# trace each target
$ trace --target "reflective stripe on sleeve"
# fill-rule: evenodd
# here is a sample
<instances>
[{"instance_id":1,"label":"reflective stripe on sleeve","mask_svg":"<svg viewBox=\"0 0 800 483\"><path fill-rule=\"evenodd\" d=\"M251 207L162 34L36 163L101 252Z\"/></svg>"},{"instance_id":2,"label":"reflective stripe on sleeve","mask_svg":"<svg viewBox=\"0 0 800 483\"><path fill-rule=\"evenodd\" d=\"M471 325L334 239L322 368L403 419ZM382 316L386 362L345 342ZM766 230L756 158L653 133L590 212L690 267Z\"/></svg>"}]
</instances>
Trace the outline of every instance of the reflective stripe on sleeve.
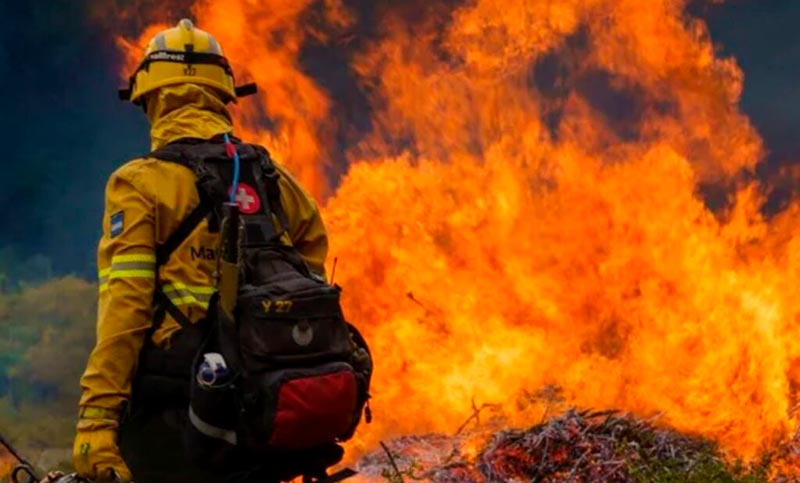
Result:
<instances>
[{"instance_id":1,"label":"reflective stripe on sleeve","mask_svg":"<svg viewBox=\"0 0 800 483\"><path fill-rule=\"evenodd\" d=\"M157 261L155 255L151 254L133 254L131 255L119 255L112 257L112 266L117 263L136 262L152 262L153 264Z\"/></svg>"},{"instance_id":2,"label":"reflective stripe on sleeve","mask_svg":"<svg viewBox=\"0 0 800 483\"><path fill-rule=\"evenodd\" d=\"M79 418L84 419L95 419L112 420L117 421L119 418L119 411L111 409L95 407L86 406L79 409Z\"/></svg>"},{"instance_id":3,"label":"reflective stripe on sleeve","mask_svg":"<svg viewBox=\"0 0 800 483\"><path fill-rule=\"evenodd\" d=\"M99 288L100 292L107 290L108 286L109 276L111 272L111 268L107 268L99 271Z\"/></svg>"},{"instance_id":4,"label":"reflective stripe on sleeve","mask_svg":"<svg viewBox=\"0 0 800 483\"><path fill-rule=\"evenodd\" d=\"M137 255L119 255L113 257L111 267L103 269L99 271L99 290L101 293L108 289L110 280L133 278L155 279L156 271L156 260L154 255L150 254L139 254Z\"/></svg>"}]
</instances>

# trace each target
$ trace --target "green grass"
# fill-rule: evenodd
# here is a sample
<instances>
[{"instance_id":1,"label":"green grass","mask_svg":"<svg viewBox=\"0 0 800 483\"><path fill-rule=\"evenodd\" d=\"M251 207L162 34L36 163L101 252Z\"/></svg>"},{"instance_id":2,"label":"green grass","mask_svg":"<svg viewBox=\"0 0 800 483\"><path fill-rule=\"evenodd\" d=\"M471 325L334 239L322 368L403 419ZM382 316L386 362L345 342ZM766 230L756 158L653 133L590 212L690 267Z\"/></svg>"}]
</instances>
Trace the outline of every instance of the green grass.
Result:
<instances>
[{"instance_id":1,"label":"green grass","mask_svg":"<svg viewBox=\"0 0 800 483\"><path fill-rule=\"evenodd\" d=\"M713 448L709 447L708 451L697 453L691 461L663 459L646 461L630 462L629 467L630 474L634 481L642 483L769 483L769 465L766 461L752 467L745 466L740 461L732 465L725 462Z\"/></svg>"}]
</instances>

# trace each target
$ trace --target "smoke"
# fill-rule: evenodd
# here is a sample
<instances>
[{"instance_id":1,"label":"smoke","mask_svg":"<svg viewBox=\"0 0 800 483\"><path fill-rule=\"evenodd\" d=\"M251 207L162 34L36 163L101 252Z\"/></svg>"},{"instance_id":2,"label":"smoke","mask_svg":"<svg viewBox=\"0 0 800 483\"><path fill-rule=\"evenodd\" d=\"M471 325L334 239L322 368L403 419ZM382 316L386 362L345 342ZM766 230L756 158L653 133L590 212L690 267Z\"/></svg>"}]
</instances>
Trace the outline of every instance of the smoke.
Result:
<instances>
[{"instance_id":1,"label":"smoke","mask_svg":"<svg viewBox=\"0 0 800 483\"><path fill-rule=\"evenodd\" d=\"M0 3L0 94L5 111L0 119L4 150L3 173L0 177L0 247L13 245L21 260L40 254L51 259L55 273L75 272L92 277L95 245L98 236L105 179L118 165L147 151L147 127L141 112L115 100L115 90L120 83L121 57L111 40L115 34L134 35L153 20L174 21L189 14L190 0L163 2L149 1L34 0ZM735 0L719 6L705 4L700 12L709 22L712 37L727 54L734 55L747 75L742 104L765 140L770 156L758 172L764 177L780 177L779 167L800 153L795 131L797 123L795 79L800 78L800 50L792 38L800 13L800 5L790 1L761 2L750 0ZM371 130L371 109L348 66L352 53L383 33L377 20L389 9L415 21L446 21L446 12L459 2L404 2L352 0L345 3L356 13L353 24L326 38L310 34L303 45L301 59L305 72L328 92L338 128L331 138L333 159L327 172L334 186L345 168L344 152ZM619 118L615 124L625 136L627 113L618 110L619 99L614 92L603 87L602 79L587 79L585 88L601 90L594 98L608 106L604 111ZM539 67L534 81L555 89L560 59ZM308 16L309 28L314 27L315 16Z\"/></svg>"},{"instance_id":2,"label":"smoke","mask_svg":"<svg viewBox=\"0 0 800 483\"><path fill-rule=\"evenodd\" d=\"M49 257L56 272L76 272L90 277L94 271L94 244L99 233L103 187L106 177L127 158L144 151L147 144L145 126L135 111L115 102L116 72L113 60L117 55L105 32L90 25L86 8L91 2L33 0L29 2L3 2L0 12L0 71L3 113L0 119L4 150L3 173L0 177L0 247L14 245L20 262L39 253Z\"/></svg>"}]
</instances>

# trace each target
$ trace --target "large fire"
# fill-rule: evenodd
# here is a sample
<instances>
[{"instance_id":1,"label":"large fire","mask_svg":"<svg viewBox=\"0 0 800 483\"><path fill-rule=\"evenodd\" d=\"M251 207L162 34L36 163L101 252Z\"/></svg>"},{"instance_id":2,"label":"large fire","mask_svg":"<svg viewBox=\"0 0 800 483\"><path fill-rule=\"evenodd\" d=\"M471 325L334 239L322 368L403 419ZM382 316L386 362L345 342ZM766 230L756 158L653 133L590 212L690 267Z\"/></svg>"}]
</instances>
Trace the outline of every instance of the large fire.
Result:
<instances>
[{"instance_id":1,"label":"large fire","mask_svg":"<svg viewBox=\"0 0 800 483\"><path fill-rule=\"evenodd\" d=\"M337 0L197 0L190 10L200 27L216 34L240 77L260 84L257 100L242 100L236 110L240 135L265 144L320 198L332 245L330 260L338 259L335 281L345 289L347 313L372 343L377 366L373 395L374 424L361 428L354 454L394 435L434 431L453 432L472 412L472 402L499 404L509 425L538 421L544 409L528 396L545 386L559 386L568 402L582 407L617 408L645 416L660 414L662 423L718 440L732 455L749 458L791 436L796 425L792 412L800 343L793 331L800 317L800 204L794 203L772 219L761 215L766 190L751 174L765 152L758 134L738 107L744 77L734 59L719 57L704 23L686 13L687 0L504 0L373 2L367 16ZM303 46L310 42L347 49L348 71L370 103L370 126L342 145L336 111L342 103L302 67ZM126 74L138 60L142 46L163 24L154 24L139 37L118 40L127 55ZM729 197L712 212L701 195L707 186L723 187ZM347 159L346 175L330 183L333 159ZM370 21L370 34L356 41L340 40L357 34Z\"/></svg>"}]
</instances>

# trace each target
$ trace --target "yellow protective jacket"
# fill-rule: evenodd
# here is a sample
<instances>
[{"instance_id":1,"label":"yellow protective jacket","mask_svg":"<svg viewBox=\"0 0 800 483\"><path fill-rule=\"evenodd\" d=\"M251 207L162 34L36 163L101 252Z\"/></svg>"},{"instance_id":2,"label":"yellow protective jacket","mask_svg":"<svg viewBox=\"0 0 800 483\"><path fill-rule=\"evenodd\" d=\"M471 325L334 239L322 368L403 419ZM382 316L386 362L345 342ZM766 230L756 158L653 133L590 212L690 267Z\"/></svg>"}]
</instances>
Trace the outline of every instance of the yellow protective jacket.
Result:
<instances>
[{"instance_id":1,"label":"yellow protective jacket","mask_svg":"<svg viewBox=\"0 0 800 483\"><path fill-rule=\"evenodd\" d=\"M102 238L98 247L99 294L97 341L81 380L82 394L80 402L82 416L118 414L124 402L129 399L140 353L153 320L152 303L157 275L166 295L194 323L204 316L211 296L215 289L212 275L216 267L217 234L210 234L205 220L156 272L155 247L163 243L199 202L194 175L188 168L175 163L143 158L126 163L112 175L107 184ZM232 122L225 105L207 88L190 83L159 89L147 98L153 151L176 139L188 137L207 139L232 130ZM313 271L324 277L324 263L327 252L327 235L315 202L282 167L276 166L280 174L281 201L289 221L289 238ZM164 322L152 336L153 344L167 348L171 335L181 328L168 314Z\"/></svg>"}]
</instances>

